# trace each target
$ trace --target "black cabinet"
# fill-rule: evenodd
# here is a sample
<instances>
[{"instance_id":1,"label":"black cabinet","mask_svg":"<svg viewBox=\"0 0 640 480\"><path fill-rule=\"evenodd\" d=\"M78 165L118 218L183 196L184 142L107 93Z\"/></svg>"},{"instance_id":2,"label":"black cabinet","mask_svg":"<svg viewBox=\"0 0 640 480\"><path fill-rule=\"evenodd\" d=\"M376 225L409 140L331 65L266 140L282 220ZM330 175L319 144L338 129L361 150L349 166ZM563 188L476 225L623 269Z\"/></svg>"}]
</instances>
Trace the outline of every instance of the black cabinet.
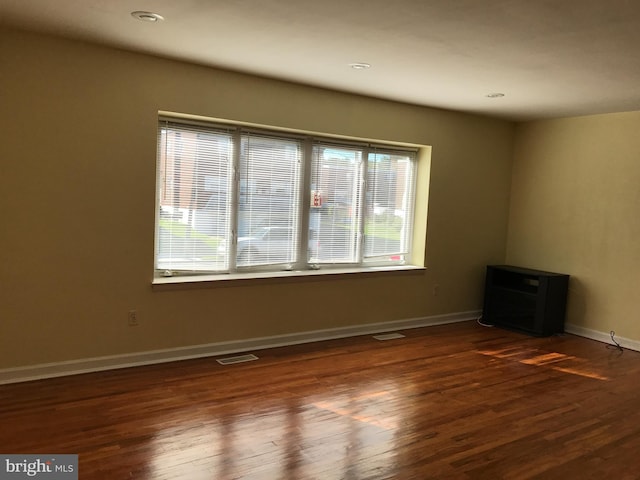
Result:
<instances>
[{"instance_id":1,"label":"black cabinet","mask_svg":"<svg viewBox=\"0 0 640 480\"><path fill-rule=\"evenodd\" d=\"M529 269L505 265L489 265L486 270L486 276L483 318L484 323L513 329L536 336L547 336L564 331L564 324L569 275Z\"/></svg>"}]
</instances>

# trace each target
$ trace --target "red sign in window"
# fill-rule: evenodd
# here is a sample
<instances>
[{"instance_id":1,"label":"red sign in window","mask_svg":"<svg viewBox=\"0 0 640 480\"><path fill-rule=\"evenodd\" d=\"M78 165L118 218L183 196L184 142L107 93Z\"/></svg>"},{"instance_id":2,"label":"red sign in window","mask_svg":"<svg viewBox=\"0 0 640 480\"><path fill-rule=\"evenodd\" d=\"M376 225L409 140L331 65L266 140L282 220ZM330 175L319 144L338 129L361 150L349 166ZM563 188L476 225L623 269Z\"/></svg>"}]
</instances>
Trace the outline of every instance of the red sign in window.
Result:
<instances>
[{"instance_id":1,"label":"red sign in window","mask_svg":"<svg viewBox=\"0 0 640 480\"><path fill-rule=\"evenodd\" d=\"M322 207L322 195L320 191L314 190L311 193L311 207L314 208L318 208Z\"/></svg>"}]
</instances>

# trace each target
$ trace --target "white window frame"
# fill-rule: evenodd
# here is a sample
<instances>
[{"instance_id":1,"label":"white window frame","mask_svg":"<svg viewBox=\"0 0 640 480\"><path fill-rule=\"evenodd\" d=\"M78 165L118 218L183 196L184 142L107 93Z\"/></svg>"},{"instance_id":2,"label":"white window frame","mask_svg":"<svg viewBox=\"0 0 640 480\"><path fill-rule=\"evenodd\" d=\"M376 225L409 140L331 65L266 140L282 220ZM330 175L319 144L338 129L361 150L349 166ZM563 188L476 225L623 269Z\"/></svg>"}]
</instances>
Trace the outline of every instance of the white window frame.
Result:
<instances>
[{"instance_id":1,"label":"white window frame","mask_svg":"<svg viewBox=\"0 0 640 480\"><path fill-rule=\"evenodd\" d=\"M417 173L419 148L398 144L374 143L355 138L331 137L279 129L259 127L236 122L212 121L203 121L165 114L159 116L158 139L163 126L168 124L200 127L231 132L234 144L232 163L232 189L230 207L230 234L227 238L228 244L228 269L222 270L167 269L158 265L160 206L160 158L162 145L158 144L155 232L154 283L173 283L203 276L221 279L244 278L264 278L286 276L316 275L326 273L391 270L398 266L407 271L422 266L412 266L412 232L415 210ZM236 259L239 200L238 168L240 151L238 147L243 135L247 133L295 139L302 142L303 156L298 187L298 210L297 262L244 267L237 264ZM311 165L314 145L343 147L361 150L362 164L359 169L360 173L361 191L358 208L362 213L357 231L358 239L357 257L352 261L333 263L313 263L308 260L311 192ZM404 202L412 203L405 211L404 225L406 230L402 235L406 244L401 261L388 259L384 255L377 258L366 258L364 254L367 182L369 155L371 151L395 155L406 155L410 165L410 174L407 178Z\"/></svg>"}]
</instances>

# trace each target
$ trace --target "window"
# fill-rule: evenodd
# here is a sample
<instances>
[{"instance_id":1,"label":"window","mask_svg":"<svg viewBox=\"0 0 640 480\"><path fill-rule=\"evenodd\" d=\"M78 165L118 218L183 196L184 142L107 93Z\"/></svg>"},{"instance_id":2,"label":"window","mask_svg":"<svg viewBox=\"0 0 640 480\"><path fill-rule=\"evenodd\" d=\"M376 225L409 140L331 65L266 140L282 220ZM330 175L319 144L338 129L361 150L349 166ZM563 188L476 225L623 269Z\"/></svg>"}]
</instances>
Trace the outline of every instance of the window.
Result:
<instances>
[{"instance_id":1,"label":"window","mask_svg":"<svg viewBox=\"0 0 640 480\"><path fill-rule=\"evenodd\" d=\"M338 266L401 265L410 261L416 163L414 149L329 139L271 131L255 130L233 125L205 124L170 118L160 118L158 132L157 209L155 269L160 276L226 273L330 268Z\"/></svg>"}]
</instances>

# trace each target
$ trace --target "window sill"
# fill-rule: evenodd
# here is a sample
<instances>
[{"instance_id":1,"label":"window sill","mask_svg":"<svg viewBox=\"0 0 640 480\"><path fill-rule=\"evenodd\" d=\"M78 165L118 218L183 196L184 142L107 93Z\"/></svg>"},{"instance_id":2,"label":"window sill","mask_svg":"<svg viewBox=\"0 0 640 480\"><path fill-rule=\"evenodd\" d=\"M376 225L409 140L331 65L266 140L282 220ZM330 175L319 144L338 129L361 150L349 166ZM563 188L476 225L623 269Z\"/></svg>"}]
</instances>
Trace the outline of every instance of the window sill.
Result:
<instances>
[{"instance_id":1,"label":"window sill","mask_svg":"<svg viewBox=\"0 0 640 480\"><path fill-rule=\"evenodd\" d=\"M337 277L342 277L355 275L359 276L373 276L393 274L422 273L427 268L411 265L396 266L356 267L313 270L303 270L268 272L257 272L211 275L203 275L164 277L153 278L152 285L154 290L174 289L182 287L201 288L223 286L233 286L254 284L259 281L291 281L333 279Z\"/></svg>"}]
</instances>

